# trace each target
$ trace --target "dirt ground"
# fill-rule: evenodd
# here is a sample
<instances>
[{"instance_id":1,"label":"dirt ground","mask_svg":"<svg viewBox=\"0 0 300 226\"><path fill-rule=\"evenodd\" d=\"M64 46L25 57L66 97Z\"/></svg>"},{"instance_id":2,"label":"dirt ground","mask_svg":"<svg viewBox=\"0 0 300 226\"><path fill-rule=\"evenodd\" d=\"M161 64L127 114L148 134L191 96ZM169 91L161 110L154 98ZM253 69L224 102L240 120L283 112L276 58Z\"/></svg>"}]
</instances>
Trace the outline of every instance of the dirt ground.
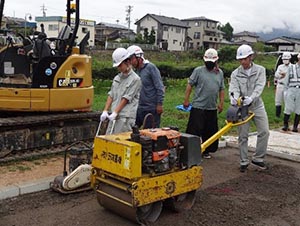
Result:
<instances>
[{"instance_id":1,"label":"dirt ground","mask_svg":"<svg viewBox=\"0 0 300 226\"><path fill-rule=\"evenodd\" d=\"M42 178L55 176L62 175L63 169L63 157L58 155L50 157L37 159L29 161L24 161L7 163L0 166L0 187L3 186L5 187L11 185L19 185L25 182L30 181L37 180Z\"/></svg>"},{"instance_id":2,"label":"dirt ground","mask_svg":"<svg viewBox=\"0 0 300 226\"><path fill-rule=\"evenodd\" d=\"M212 159L203 161L203 184L197 193L195 203L191 210L180 213L175 213L164 209L159 219L153 225L167 226L171 225L212 226L247 226L300 226L300 164L268 156L267 161L270 167L268 171L259 171L252 166L244 173L240 173L238 161L239 157L237 149L231 148L225 148L214 154ZM103 225L110 226L130 226L135 224L99 206L93 191L69 195L62 195L49 190L37 193L0 201L0 226L22 226L26 225L35 226L51 226L55 225L66 226L80 225L89 226Z\"/></svg>"}]
</instances>

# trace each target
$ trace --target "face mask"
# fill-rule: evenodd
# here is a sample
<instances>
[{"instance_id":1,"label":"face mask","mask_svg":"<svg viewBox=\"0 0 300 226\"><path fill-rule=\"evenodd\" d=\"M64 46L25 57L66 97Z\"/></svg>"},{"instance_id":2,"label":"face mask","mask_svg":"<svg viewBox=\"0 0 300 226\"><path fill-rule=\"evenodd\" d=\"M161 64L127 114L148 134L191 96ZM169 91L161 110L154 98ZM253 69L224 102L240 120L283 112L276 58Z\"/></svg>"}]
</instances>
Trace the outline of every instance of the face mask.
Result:
<instances>
[{"instance_id":1,"label":"face mask","mask_svg":"<svg viewBox=\"0 0 300 226\"><path fill-rule=\"evenodd\" d=\"M215 65L215 62L207 61L205 63L206 68L210 71L214 69Z\"/></svg>"}]
</instances>

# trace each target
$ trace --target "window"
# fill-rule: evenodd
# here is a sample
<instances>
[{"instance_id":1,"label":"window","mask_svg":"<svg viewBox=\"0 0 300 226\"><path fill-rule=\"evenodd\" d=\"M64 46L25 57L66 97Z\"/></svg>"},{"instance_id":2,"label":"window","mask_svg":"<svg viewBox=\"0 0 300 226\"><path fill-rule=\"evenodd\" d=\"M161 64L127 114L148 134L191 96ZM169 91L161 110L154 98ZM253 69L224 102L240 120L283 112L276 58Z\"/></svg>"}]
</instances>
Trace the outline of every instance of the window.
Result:
<instances>
[{"instance_id":1,"label":"window","mask_svg":"<svg viewBox=\"0 0 300 226\"><path fill-rule=\"evenodd\" d=\"M194 35L194 39L200 39L200 34L202 33L198 32L195 32Z\"/></svg>"},{"instance_id":2,"label":"window","mask_svg":"<svg viewBox=\"0 0 300 226\"><path fill-rule=\"evenodd\" d=\"M168 31L168 26L164 26L163 29L163 31Z\"/></svg>"},{"instance_id":3,"label":"window","mask_svg":"<svg viewBox=\"0 0 300 226\"><path fill-rule=\"evenodd\" d=\"M176 28L176 33L181 33L181 28Z\"/></svg>"},{"instance_id":4,"label":"window","mask_svg":"<svg viewBox=\"0 0 300 226\"><path fill-rule=\"evenodd\" d=\"M176 44L178 41L179 40L173 40L173 44Z\"/></svg>"},{"instance_id":5,"label":"window","mask_svg":"<svg viewBox=\"0 0 300 226\"><path fill-rule=\"evenodd\" d=\"M89 30L85 27L82 27L82 33L87 33L88 31Z\"/></svg>"},{"instance_id":6,"label":"window","mask_svg":"<svg viewBox=\"0 0 300 226\"><path fill-rule=\"evenodd\" d=\"M48 30L51 31L57 31L58 29L58 24L49 24L48 26Z\"/></svg>"},{"instance_id":7,"label":"window","mask_svg":"<svg viewBox=\"0 0 300 226\"><path fill-rule=\"evenodd\" d=\"M199 21L195 22L195 27L200 27L201 26L201 22L197 22Z\"/></svg>"}]
</instances>

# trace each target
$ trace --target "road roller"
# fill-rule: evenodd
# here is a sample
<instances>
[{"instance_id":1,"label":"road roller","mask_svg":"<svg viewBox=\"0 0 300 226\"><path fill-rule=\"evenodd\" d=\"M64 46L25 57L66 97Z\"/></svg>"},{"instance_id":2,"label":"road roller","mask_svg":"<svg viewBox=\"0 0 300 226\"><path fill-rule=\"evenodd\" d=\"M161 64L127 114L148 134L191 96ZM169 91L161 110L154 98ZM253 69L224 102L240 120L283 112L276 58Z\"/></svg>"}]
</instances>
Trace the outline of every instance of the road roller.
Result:
<instances>
[{"instance_id":1,"label":"road roller","mask_svg":"<svg viewBox=\"0 0 300 226\"><path fill-rule=\"evenodd\" d=\"M248 111L248 106L231 106L227 112L227 116L226 125L209 139L201 144L201 139L197 136L180 132L176 129L171 127L144 129L140 129L133 127L132 131L117 134L101 135L95 137L93 154L92 158L91 185L95 191L99 204L105 208L142 225L146 225L156 221L159 217L163 207L167 207L177 212L189 209L194 205L197 190L201 187L203 179L201 160L202 152L210 145L228 131L231 127L240 125L249 121L255 115Z\"/></svg>"}]
</instances>

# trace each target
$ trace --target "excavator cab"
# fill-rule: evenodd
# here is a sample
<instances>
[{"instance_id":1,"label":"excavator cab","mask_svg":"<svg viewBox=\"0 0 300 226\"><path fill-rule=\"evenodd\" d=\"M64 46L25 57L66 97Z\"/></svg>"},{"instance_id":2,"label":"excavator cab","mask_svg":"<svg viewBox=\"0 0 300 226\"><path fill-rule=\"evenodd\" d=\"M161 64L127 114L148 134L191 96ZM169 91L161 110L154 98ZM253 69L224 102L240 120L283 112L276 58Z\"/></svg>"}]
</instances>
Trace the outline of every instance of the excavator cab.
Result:
<instances>
[{"instance_id":1,"label":"excavator cab","mask_svg":"<svg viewBox=\"0 0 300 226\"><path fill-rule=\"evenodd\" d=\"M23 44L16 44L12 39L7 41L7 45L0 50L0 111L20 111L35 112L39 111L46 112L71 111L90 111L92 106L94 93L94 88L92 84L92 58L83 52L87 38L84 38L80 44L76 42L77 33L80 21L79 12L79 0L76 0L76 4L70 3L74 0L67 0L67 20L66 25L62 28L57 37L48 37L42 24L39 32L37 32L33 38L22 36L23 40ZM75 14L74 23L71 24L71 15ZM1 4L4 5L4 0L1 0Z\"/></svg>"}]
</instances>

